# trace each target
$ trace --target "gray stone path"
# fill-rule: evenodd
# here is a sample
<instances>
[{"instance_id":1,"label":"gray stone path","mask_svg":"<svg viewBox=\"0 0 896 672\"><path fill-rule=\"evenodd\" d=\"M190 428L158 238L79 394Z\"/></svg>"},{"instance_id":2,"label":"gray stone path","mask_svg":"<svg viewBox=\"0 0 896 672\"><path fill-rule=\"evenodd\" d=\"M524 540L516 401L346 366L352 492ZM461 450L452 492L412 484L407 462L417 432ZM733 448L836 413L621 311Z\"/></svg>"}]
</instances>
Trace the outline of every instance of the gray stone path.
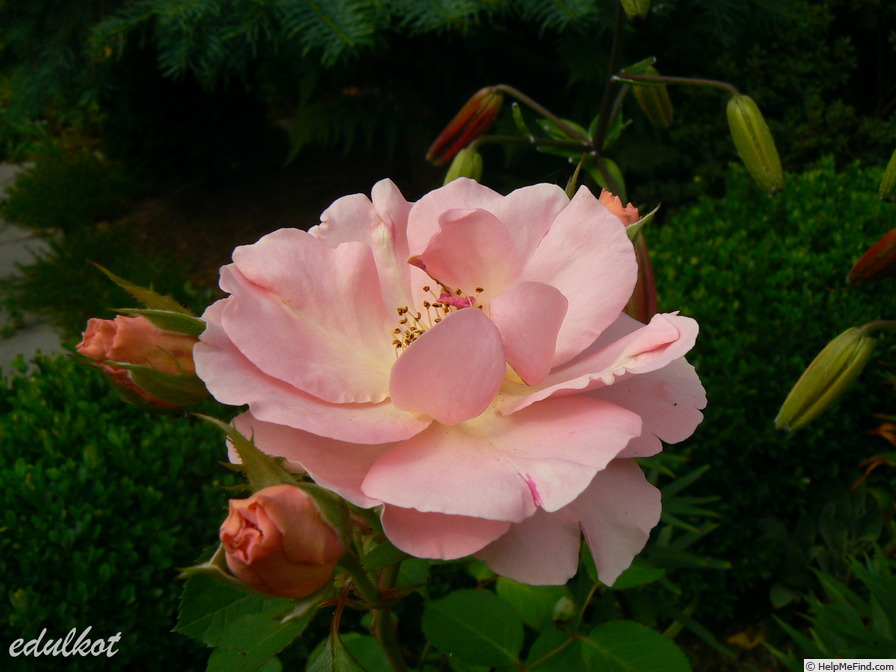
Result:
<instances>
[{"instance_id":1,"label":"gray stone path","mask_svg":"<svg viewBox=\"0 0 896 672\"><path fill-rule=\"evenodd\" d=\"M26 325L8 338L0 338L0 372L6 375L13 373L9 363L16 355L23 354L28 361L38 351L48 354L64 352L57 334L51 327L31 317L26 316ZM45 243L31 232L0 220L0 283L7 281L18 272L17 264L26 264L33 259L35 253L45 249ZM20 167L12 164L0 163L0 199L8 186L13 182ZM10 317L0 308L0 329L6 326Z\"/></svg>"}]
</instances>

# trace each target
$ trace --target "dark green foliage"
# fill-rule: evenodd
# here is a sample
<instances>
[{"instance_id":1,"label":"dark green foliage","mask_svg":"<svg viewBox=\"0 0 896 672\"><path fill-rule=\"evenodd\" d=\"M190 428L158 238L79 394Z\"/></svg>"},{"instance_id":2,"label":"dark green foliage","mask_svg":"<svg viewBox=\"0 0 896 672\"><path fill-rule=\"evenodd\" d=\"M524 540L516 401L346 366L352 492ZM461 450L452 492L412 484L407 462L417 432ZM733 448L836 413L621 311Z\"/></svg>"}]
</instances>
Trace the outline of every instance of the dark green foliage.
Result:
<instances>
[{"instance_id":1,"label":"dark green foliage","mask_svg":"<svg viewBox=\"0 0 896 672\"><path fill-rule=\"evenodd\" d=\"M71 234L90 225L97 219L117 215L135 192L135 184L122 169L103 160L94 152L85 147L65 148L48 143L36 159L36 163L17 176L15 183L7 189L0 213L1 218L27 228Z\"/></svg>"},{"instance_id":2,"label":"dark green foliage","mask_svg":"<svg viewBox=\"0 0 896 672\"><path fill-rule=\"evenodd\" d=\"M807 428L791 435L776 432L772 421L794 381L825 344L848 326L896 316L896 293L880 288L848 288L844 276L865 248L892 227L893 208L875 198L881 170L863 170L853 163L837 174L830 159L804 173L788 175L788 189L773 198L761 192L739 166L730 168L727 196L719 201L703 196L695 206L673 213L663 227L647 233L656 272L661 311L676 309L699 320L701 329L696 348L689 357L699 370L709 401L704 421L688 444L670 449L689 452L696 465L712 465L694 489L719 496L720 528L712 534L712 555L732 561L733 570L715 576L723 583L708 600L733 600L752 590L762 602L783 561L784 549L774 541L774 529L792 530L802 510L825 503L830 491L843 492L862 475L857 463L881 449L880 441L864 434L876 424L870 413L888 411L894 405L891 391L882 389L873 363L843 401ZM878 354L892 358L892 351L882 347ZM702 581L714 580L705 572Z\"/></svg>"},{"instance_id":3,"label":"dark green foliage","mask_svg":"<svg viewBox=\"0 0 896 672\"><path fill-rule=\"evenodd\" d=\"M201 312L203 303L208 301L208 292L185 297L185 265L169 254L139 248L126 229L92 227L63 238L50 240L48 250L38 255L33 263L20 267L20 273L0 286L0 301L7 310L14 314L26 312L45 318L56 328L65 340L77 338L91 317L112 318L114 309L133 306L135 302L124 290L115 285L89 262L93 261L143 286L153 285L162 294L175 294L176 298Z\"/></svg>"},{"instance_id":4,"label":"dark green foliage","mask_svg":"<svg viewBox=\"0 0 896 672\"><path fill-rule=\"evenodd\" d=\"M119 653L112 658L7 658L5 669L26 670L179 670L203 669L208 650L172 632L177 614L176 568L191 565L201 548L215 542L217 527L225 515L226 495L220 486L234 479L216 463L226 456L221 434L214 428L196 419L151 416L122 403L97 373L64 357L38 357L33 375L0 381L0 483L4 515L0 538L0 599L6 606L0 629L5 646L20 637L28 640L47 628L46 638L64 636L70 629L92 627L91 636L105 638L121 631ZM210 405L203 411L221 414L220 407Z\"/></svg>"}]
</instances>

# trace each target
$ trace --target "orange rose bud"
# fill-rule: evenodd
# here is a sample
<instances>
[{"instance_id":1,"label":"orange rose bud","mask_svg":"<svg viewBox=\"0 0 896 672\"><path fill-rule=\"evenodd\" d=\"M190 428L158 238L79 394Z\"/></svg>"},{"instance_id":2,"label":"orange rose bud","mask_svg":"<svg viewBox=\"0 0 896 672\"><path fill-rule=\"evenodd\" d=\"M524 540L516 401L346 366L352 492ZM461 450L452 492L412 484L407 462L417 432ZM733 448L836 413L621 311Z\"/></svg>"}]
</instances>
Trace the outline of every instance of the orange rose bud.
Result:
<instances>
[{"instance_id":1,"label":"orange rose bud","mask_svg":"<svg viewBox=\"0 0 896 672\"><path fill-rule=\"evenodd\" d=\"M847 277L847 283L852 284L862 284L880 280L896 274L896 229L893 229L870 247L854 265Z\"/></svg>"},{"instance_id":2,"label":"orange rose bud","mask_svg":"<svg viewBox=\"0 0 896 672\"><path fill-rule=\"evenodd\" d=\"M503 101L503 94L494 87L486 87L474 94L445 128L429 148L426 159L436 165L444 165L472 141L486 132L494 122L500 111Z\"/></svg>"},{"instance_id":3,"label":"orange rose bud","mask_svg":"<svg viewBox=\"0 0 896 672\"><path fill-rule=\"evenodd\" d=\"M632 296L624 311L628 315L644 323L648 323L658 310L655 279L646 242L642 232L638 232L633 242L638 266L638 277ZM630 203L624 207L618 196L603 189L598 200L621 220L627 228L641 219L638 209Z\"/></svg>"},{"instance_id":4,"label":"orange rose bud","mask_svg":"<svg viewBox=\"0 0 896 672\"><path fill-rule=\"evenodd\" d=\"M289 485L276 485L259 491L247 499L230 499L230 512L220 529L220 538L225 551L227 565L234 576L245 584L261 592L281 597L302 598L316 592L331 581L337 564L345 549L334 529L325 521L313 499L300 488Z\"/></svg>"},{"instance_id":5,"label":"orange rose bud","mask_svg":"<svg viewBox=\"0 0 896 672\"><path fill-rule=\"evenodd\" d=\"M128 401L141 405L147 404L163 409L181 408L199 401L207 395L204 384L195 374L192 350L198 339L192 335L160 329L144 316L128 317L119 315L113 320L93 318L89 320L81 342L76 347L76 351L88 359L108 377Z\"/></svg>"}]
</instances>

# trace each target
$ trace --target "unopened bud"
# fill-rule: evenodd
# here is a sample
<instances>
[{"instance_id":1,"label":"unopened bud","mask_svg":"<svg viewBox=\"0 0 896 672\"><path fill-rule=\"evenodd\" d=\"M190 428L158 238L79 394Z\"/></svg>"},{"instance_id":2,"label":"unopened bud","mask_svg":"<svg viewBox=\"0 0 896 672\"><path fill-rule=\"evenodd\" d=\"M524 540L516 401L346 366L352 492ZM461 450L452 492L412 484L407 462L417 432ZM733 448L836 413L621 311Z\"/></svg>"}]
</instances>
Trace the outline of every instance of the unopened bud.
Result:
<instances>
[{"instance_id":1,"label":"unopened bud","mask_svg":"<svg viewBox=\"0 0 896 672\"><path fill-rule=\"evenodd\" d=\"M633 93L640 108L651 122L661 128L668 128L673 121L674 113L670 97L665 84L646 86L633 85ZM659 75L658 71L651 66L645 70L644 74L655 76Z\"/></svg>"},{"instance_id":2,"label":"unopened bud","mask_svg":"<svg viewBox=\"0 0 896 672\"><path fill-rule=\"evenodd\" d=\"M847 277L847 283L852 284L860 284L872 282L896 275L896 229L893 229L871 246L854 265Z\"/></svg>"},{"instance_id":3,"label":"unopened bud","mask_svg":"<svg viewBox=\"0 0 896 672\"><path fill-rule=\"evenodd\" d=\"M806 425L825 411L846 392L860 374L872 355L876 339L870 335L867 326L852 327L838 336L825 347L806 369L785 400L775 421L776 428L791 431Z\"/></svg>"},{"instance_id":4,"label":"unopened bud","mask_svg":"<svg viewBox=\"0 0 896 672\"><path fill-rule=\"evenodd\" d=\"M452 181L460 177L466 177L478 181L481 179L483 168L483 163L481 155L473 148L468 147L459 151L454 158L450 167L447 173L443 184L447 184Z\"/></svg>"},{"instance_id":5,"label":"unopened bud","mask_svg":"<svg viewBox=\"0 0 896 672\"><path fill-rule=\"evenodd\" d=\"M206 385L196 376L192 350L198 339L193 335L161 329L144 316L128 317L119 315L113 320L91 319L76 349L83 361L96 367L105 374L126 401L147 409L172 410L188 407L207 397Z\"/></svg>"},{"instance_id":6,"label":"unopened bud","mask_svg":"<svg viewBox=\"0 0 896 672\"><path fill-rule=\"evenodd\" d=\"M226 553L227 566L236 578L258 591L281 597L301 598L310 595L331 582L337 563L345 550L338 534L323 517L314 500L303 490L291 485L276 485L259 491L247 499L230 499L230 512L220 529L220 537Z\"/></svg>"},{"instance_id":7,"label":"unopened bud","mask_svg":"<svg viewBox=\"0 0 896 672\"><path fill-rule=\"evenodd\" d=\"M896 152L895 150L888 164L883 176L880 187L879 196L881 200L893 200L896 196Z\"/></svg>"},{"instance_id":8,"label":"unopened bud","mask_svg":"<svg viewBox=\"0 0 896 672\"><path fill-rule=\"evenodd\" d=\"M472 96L432 144L426 155L427 160L437 165L444 165L473 140L486 132L491 126L499 114L503 100L503 94L494 87L485 87Z\"/></svg>"},{"instance_id":9,"label":"unopened bud","mask_svg":"<svg viewBox=\"0 0 896 672\"><path fill-rule=\"evenodd\" d=\"M630 19L640 18L641 19L647 16L650 6L650 0L621 0L622 7Z\"/></svg>"},{"instance_id":10,"label":"unopened bud","mask_svg":"<svg viewBox=\"0 0 896 672\"><path fill-rule=\"evenodd\" d=\"M764 118L753 100L745 95L736 95L728 102L727 113L730 130L738 153L747 169L753 177L763 188L772 193L780 191L784 185L783 172L773 139Z\"/></svg>"}]
</instances>

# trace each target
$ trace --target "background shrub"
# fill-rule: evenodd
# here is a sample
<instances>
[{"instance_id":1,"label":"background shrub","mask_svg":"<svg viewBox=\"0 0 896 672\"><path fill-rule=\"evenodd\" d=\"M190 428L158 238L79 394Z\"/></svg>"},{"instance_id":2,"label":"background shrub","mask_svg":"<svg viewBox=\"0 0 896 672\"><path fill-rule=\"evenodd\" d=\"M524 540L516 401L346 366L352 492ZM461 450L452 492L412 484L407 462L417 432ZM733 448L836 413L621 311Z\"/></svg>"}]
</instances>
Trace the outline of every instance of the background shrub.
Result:
<instances>
[{"instance_id":1,"label":"background shrub","mask_svg":"<svg viewBox=\"0 0 896 672\"><path fill-rule=\"evenodd\" d=\"M186 638L170 632L176 621L178 601L177 568L191 565L203 548L216 542L216 531L225 514L227 496L221 486L234 479L216 463L225 456L219 431L193 418L151 416L123 403L97 373L64 357L37 357L34 374L0 381L0 485L3 515L0 531L0 600L6 605L0 625L0 640L7 646L19 637L29 640L46 628L48 637L63 636L72 628L92 627L91 636L105 638L121 631L120 651L114 658L5 658L7 670L90 670L107 669L174 670L203 669L209 652ZM219 409L211 404L203 411L214 413Z\"/></svg>"},{"instance_id":2,"label":"background shrub","mask_svg":"<svg viewBox=\"0 0 896 672\"><path fill-rule=\"evenodd\" d=\"M896 316L896 295L884 285L847 288L844 278L859 254L893 226L894 207L876 199L881 171L850 164L838 173L828 158L803 174L789 174L787 188L773 198L760 191L739 165L730 167L725 198L700 197L697 205L674 212L664 226L647 234L656 271L661 310L677 309L698 320L701 329L696 348L689 357L699 371L709 399L705 420L688 443L670 450L689 452L696 465L712 465L695 487L719 496L720 527L710 538L712 554L732 561L732 572L700 575L706 603L724 611L742 597L758 610L768 610L768 587L786 568L779 530L792 533L803 511L818 511L832 495L846 491L861 475L859 461L887 447L880 439L865 434L878 423L870 414L891 411L894 401L891 389L884 389L873 363L844 401L810 426L791 435L774 431L773 421L787 393L804 368L829 340L850 326ZM892 359L893 348L878 349L879 357Z\"/></svg>"}]
</instances>

